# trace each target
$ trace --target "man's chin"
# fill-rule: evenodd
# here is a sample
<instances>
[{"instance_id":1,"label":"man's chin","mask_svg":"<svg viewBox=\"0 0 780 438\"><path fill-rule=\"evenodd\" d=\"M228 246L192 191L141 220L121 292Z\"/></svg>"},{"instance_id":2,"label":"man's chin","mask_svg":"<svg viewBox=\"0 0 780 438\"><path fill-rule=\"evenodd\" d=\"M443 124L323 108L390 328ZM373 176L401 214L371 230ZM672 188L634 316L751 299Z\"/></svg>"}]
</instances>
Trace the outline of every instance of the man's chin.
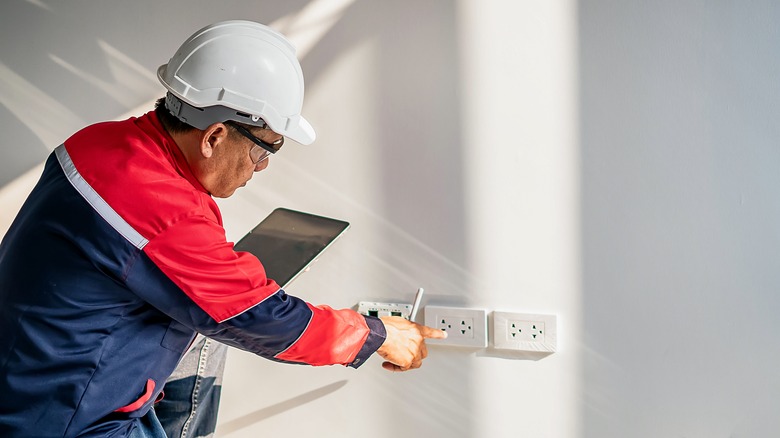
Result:
<instances>
[{"instance_id":1,"label":"man's chin","mask_svg":"<svg viewBox=\"0 0 780 438\"><path fill-rule=\"evenodd\" d=\"M223 192L221 193L211 193L212 196L216 198L227 198L233 195L237 190L246 186L249 181L246 181L239 186L232 189L233 190Z\"/></svg>"},{"instance_id":2,"label":"man's chin","mask_svg":"<svg viewBox=\"0 0 780 438\"><path fill-rule=\"evenodd\" d=\"M212 197L219 198L227 198L233 195L237 189L232 190L234 191L223 193L211 193Z\"/></svg>"}]
</instances>

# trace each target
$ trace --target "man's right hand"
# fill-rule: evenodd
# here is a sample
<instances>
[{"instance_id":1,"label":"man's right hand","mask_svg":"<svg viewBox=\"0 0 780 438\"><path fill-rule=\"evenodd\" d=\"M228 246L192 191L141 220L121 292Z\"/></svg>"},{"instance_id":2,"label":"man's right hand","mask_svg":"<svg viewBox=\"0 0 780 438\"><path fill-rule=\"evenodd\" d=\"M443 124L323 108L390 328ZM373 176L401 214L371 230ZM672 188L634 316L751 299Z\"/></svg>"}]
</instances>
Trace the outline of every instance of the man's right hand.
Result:
<instances>
[{"instance_id":1,"label":"man's right hand","mask_svg":"<svg viewBox=\"0 0 780 438\"><path fill-rule=\"evenodd\" d=\"M385 316L380 318L385 326L387 334L386 340L376 352L386 360L381 366L390 371L405 371L421 367L423 358L427 357L427 348L425 344L425 338L431 338L442 339L447 337L447 332L412 322L400 317Z\"/></svg>"}]
</instances>

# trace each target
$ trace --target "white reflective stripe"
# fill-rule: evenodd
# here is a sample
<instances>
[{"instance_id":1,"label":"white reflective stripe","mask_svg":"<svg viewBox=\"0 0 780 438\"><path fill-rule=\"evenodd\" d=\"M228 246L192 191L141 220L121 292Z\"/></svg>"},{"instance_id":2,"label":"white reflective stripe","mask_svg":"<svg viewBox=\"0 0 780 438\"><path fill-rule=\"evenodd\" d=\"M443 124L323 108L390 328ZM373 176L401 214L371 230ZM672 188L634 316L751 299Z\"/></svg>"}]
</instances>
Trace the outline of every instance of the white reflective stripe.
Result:
<instances>
[{"instance_id":1,"label":"white reflective stripe","mask_svg":"<svg viewBox=\"0 0 780 438\"><path fill-rule=\"evenodd\" d=\"M60 145L55 150L56 156L67 178L73 186L101 217L107 221L111 226L138 249L142 249L149 241L133 228L107 203L102 198L83 178L75 167L64 145Z\"/></svg>"}]
</instances>

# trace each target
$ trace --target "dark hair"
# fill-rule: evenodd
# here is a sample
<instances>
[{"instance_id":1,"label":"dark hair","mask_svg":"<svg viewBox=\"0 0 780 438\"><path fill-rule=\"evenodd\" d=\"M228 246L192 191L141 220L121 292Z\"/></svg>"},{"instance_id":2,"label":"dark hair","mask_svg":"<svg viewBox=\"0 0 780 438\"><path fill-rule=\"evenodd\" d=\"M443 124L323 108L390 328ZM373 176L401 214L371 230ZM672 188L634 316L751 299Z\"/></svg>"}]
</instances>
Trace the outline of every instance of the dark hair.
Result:
<instances>
[{"instance_id":1,"label":"dark hair","mask_svg":"<svg viewBox=\"0 0 780 438\"><path fill-rule=\"evenodd\" d=\"M166 98L164 97L156 101L154 110L163 127L171 134L184 133L196 129L196 128L182 121L172 114L170 113L165 104ZM240 135L234 126L227 123L229 135L234 136ZM240 125L246 129L251 129L252 126L237 122L232 122L239 125Z\"/></svg>"},{"instance_id":2,"label":"dark hair","mask_svg":"<svg viewBox=\"0 0 780 438\"><path fill-rule=\"evenodd\" d=\"M182 121L173 115L165 106L165 96L156 101L155 108L155 112L164 128L171 134L184 133L196 129L192 126Z\"/></svg>"}]
</instances>

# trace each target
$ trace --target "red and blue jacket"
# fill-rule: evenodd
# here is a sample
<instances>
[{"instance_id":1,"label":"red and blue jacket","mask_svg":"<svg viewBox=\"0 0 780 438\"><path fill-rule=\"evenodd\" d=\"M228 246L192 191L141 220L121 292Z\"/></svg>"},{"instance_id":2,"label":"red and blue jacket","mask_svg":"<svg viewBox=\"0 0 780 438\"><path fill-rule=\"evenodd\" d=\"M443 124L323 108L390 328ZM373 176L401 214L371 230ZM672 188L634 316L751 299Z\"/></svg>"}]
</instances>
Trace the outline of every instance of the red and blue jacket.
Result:
<instances>
[{"instance_id":1,"label":"red and blue jacket","mask_svg":"<svg viewBox=\"0 0 780 438\"><path fill-rule=\"evenodd\" d=\"M0 436L72 437L77 436L125 436L133 429L135 420L148 412L196 332L273 360L313 365L341 364L357 368L384 342L385 330L380 320L353 312L312 305L285 293L273 280L266 277L262 264L249 253L236 252L226 238L217 204L192 174L180 150L152 112L141 117L92 125L73 135L49 157L41 178L0 244Z\"/></svg>"}]
</instances>

